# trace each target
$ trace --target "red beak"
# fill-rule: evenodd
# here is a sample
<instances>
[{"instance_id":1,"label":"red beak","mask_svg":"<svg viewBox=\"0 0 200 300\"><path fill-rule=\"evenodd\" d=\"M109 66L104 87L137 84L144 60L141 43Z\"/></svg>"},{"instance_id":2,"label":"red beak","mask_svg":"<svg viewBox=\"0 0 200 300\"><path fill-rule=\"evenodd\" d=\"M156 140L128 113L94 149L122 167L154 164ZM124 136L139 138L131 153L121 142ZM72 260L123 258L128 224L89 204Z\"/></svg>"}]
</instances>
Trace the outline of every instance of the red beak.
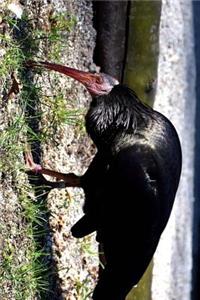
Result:
<instances>
[{"instance_id":1,"label":"red beak","mask_svg":"<svg viewBox=\"0 0 200 300\"><path fill-rule=\"evenodd\" d=\"M32 67L43 67L47 69L56 71L63 74L71 77L83 84L85 86L92 96L99 95L103 95L107 94L112 90L113 86L119 84L117 80L106 74L101 73L99 74L95 74L78 70L65 66L53 63L45 62L39 62L29 61L28 63L27 61L27 66Z\"/></svg>"},{"instance_id":2,"label":"red beak","mask_svg":"<svg viewBox=\"0 0 200 300\"><path fill-rule=\"evenodd\" d=\"M35 66L42 67L47 68L45 69L53 70L68 76L71 77L80 82L84 85L86 86L86 85L91 83L96 80L96 78L100 75L96 74L93 74L89 72L82 71L62 65L53 63L45 62L39 62L29 61L28 64L28 66L35 67Z\"/></svg>"}]
</instances>

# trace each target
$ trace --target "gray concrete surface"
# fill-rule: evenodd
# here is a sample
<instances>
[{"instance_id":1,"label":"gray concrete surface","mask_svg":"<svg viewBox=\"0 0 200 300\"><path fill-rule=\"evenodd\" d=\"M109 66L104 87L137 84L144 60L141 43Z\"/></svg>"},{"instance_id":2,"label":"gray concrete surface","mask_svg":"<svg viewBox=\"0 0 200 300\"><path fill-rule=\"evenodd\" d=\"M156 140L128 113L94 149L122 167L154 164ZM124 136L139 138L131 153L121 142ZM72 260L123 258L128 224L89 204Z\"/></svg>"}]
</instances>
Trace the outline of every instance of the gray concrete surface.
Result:
<instances>
[{"instance_id":1,"label":"gray concrete surface","mask_svg":"<svg viewBox=\"0 0 200 300\"><path fill-rule=\"evenodd\" d=\"M193 167L194 161L194 135L195 113L195 68L194 49L193 26L192 1L182 0L163 0L160 34L160 55L158 77L157 97L155 103L155 108L167 116L174 124L179 134L182 146L183 158L183 164L182 175L180 184L172 214L169 222L163 234L154 258L154 263L152 293L152 300L190 300L191 284L192 252L192 227L193 205L194 196L193 191L194 171Z\"/></svg>"}]
</instances>

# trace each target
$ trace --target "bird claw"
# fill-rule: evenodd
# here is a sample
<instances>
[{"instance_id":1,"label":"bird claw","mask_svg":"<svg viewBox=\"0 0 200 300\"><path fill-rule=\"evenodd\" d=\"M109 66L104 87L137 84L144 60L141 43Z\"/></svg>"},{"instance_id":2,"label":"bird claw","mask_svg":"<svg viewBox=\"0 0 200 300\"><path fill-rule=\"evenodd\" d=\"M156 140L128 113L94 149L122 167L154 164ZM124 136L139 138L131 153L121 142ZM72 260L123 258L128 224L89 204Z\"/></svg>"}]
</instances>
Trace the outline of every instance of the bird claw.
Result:
<instances>
[{"instance_id":1,"label":"bird claw","mask_svg":"<svg viewBox=\"0 0 200 300\"><path fill-rule=\"evenodd\" d=\"M29 180L31 184L35 186L39 186L41 185L46 186L47 189L51 188L51 182L47 181L45 177L41 174L42 168L43 167L39 164L36 164L33 159L33 157L31 151L27 151L24 153L24 157L26 166L26 172L28 176L29 174ZM36 175L40 175L36 177L34 176L35 177L30 176L34 174L33 173Z\"/></svg>"},{"instance_id":2,"label":"bird claw","mask_svg":"<svg viewBox=\"0 0 200 300\"><path fill-rule=\"evenodd\" d=\"M27 171L31 171L37 174L41 172L42 168L43 167L39 164L36 164L33 159L32 153L29 151L28 151L24 153L25 160Z\"/></svg>"},{"instance_id":3,"label":"bird claw","mask_svg":"<svg viewBox=\"0 0 200 300\"><path fill-rule=\"evenodd\" d=\"M30 173L40 174L39 178L45 183L52 188L56 188L75 187L81 187L80 177L74 174L75 173L64 174L59 172L44 168L39 164L36 164L33 159L33 157L31 151L26 151L24 154L25 161L26 163L27 173L32 172ZM43 175L47 175L56 178L56 181L50 182L52 181L47 181Z\"/></svg>"}]
</instances>

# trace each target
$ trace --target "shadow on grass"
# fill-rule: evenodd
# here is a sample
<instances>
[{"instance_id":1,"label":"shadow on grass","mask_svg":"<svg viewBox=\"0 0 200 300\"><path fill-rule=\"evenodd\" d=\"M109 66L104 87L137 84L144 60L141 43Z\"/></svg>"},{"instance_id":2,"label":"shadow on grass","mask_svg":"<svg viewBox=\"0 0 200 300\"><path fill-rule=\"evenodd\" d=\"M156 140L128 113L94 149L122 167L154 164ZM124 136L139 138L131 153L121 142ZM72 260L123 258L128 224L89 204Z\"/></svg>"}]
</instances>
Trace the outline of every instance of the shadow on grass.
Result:
<instances>
[{"instance_id":1,"label":"shadow on grass","mask_svg":"<svg viewBox=\"0 0 200 300\"><path fill-rule=\"evenodd\" d=\"M39 281L37 292L37 298L40 299L47 300L62 299L58 276L58 271L52 255L52 241L49 223L49 218L50 214L47 208L46 202L48 194L50 190L42 186L42 179L39 175L33 177L32 173L28 173L29 181L35 193L35 198L40 209L38 212L40 222L36 222L33 225L34 230L33 231L36 248L36 252L40 254L37 259L40 266L41 274L37 274ZM19 75L22 86L20 97L20 104L25 114L28 127L31 129L27 133L27 141L31 146L33 156L35 163L40 163L41 149L41 142L39 125L41 116L40 107L40 98L38 89L34 86L34 73L28 68L24 67L19 70ZM26 61L38 54L39 46L39 42L34 38L32 25L25 18L18 21L13 32L13 37L18 43L23 54L23 60Z\"/></svg>"}]
</instances>

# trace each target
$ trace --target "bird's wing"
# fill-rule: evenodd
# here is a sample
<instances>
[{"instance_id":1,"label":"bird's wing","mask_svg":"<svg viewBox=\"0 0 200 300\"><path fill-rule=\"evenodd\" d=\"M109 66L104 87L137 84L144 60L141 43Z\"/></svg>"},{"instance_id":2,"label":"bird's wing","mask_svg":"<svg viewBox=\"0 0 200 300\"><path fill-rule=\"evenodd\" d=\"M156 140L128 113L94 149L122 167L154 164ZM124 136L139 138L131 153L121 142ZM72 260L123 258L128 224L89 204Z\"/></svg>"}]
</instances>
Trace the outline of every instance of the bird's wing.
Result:
<instances>
[{"instance_id":1,"label":"bird's wing","mask_svg":"<svg viewBox=\"0 0 200 300\"><path fill-rule=\"evenodd\" d=\"M101 200L101 208L100 225L98 233L99 238L103 243L107 264L99 279L97 286L94 292L94 299L105 299L122 300L134 284L138 282L150 262L157 245L162 230L160 225L159 206L160 201L159 188L159 169L156 163L152 150L146 146L140 145L135 145L120 151L111 163L107 178L104 196Z\"/></svg>"},{"instance_id":2,"label":"bird's wing","mask_svg":"<svg viewBox=\"0 0 200 300\"><path fill-rule=\"evenodd\" d=\"M145 145L135 145L122 150L119 152L113 161L108 172L107 185L105 189L105 193L101 208L102 216L101 216L104 234L117 239L119 234L125 237L123 239L129 238L137 239L138 247L141 240L141 247L147 246L149 240L151 241L156 231L156 240L159 231L160 221L160 202L161 200L159 194L159 170L152 149Z\"/></svg>"}]
</instances>

